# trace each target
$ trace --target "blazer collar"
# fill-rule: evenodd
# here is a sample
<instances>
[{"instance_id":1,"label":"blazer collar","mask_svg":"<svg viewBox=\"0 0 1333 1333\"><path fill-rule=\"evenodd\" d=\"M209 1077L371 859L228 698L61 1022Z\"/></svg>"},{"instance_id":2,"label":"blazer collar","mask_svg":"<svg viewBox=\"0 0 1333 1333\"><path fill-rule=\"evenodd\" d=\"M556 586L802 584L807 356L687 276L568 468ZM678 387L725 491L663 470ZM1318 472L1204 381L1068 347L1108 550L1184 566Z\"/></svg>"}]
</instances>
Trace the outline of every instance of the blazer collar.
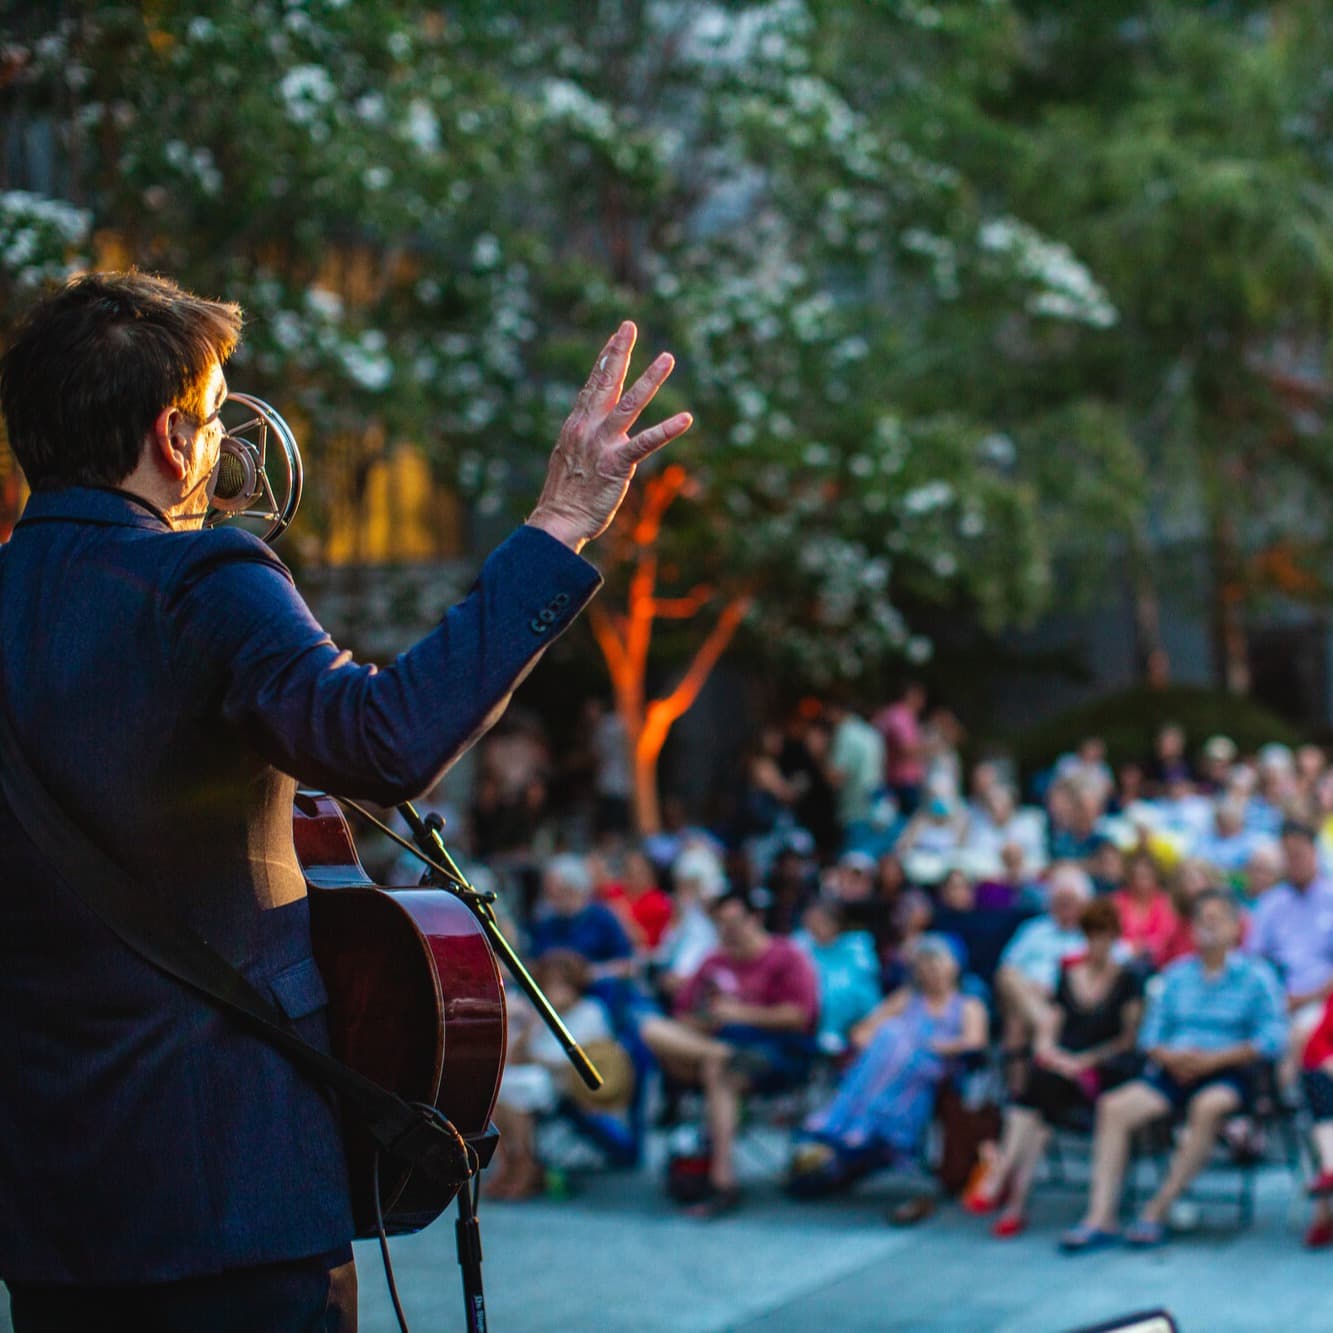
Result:
<instances>
[{"instance_id":1,"label":"blazer collar","mask_svg":"<svg viewBox=\"0 0 1333 1333\"><path fill-rule=\"evenodd\" d=\"M114 488L76 486L50 491L34 492L30 497L17 526L32 522L59 521L83 522L109 526L124 526L159 531L172 530L164 514L148 501L128 492Z\"/></svg>"}]
</instances>

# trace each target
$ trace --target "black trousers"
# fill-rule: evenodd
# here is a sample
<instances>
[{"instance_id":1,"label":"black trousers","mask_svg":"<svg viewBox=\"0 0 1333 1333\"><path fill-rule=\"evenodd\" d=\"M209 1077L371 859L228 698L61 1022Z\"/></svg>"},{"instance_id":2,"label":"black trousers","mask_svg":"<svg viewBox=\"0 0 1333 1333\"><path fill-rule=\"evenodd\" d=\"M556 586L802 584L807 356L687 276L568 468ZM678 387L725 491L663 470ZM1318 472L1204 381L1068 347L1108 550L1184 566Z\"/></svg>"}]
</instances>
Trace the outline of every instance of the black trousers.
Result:
<instances>
[{"instance_id":1,"label":"black trousers","mask_svg":"<svg viewBox=\"0 0 1333 1333\"><path fill-rule=\"evenodd\" d=\"M13 1333L159 1333L357 1333L357 1284L355 1263L343 1253L246 1268L168 1283L133 1286L73 1286L21 1283L9 1284Z\"/></svg>"}]
</instances>

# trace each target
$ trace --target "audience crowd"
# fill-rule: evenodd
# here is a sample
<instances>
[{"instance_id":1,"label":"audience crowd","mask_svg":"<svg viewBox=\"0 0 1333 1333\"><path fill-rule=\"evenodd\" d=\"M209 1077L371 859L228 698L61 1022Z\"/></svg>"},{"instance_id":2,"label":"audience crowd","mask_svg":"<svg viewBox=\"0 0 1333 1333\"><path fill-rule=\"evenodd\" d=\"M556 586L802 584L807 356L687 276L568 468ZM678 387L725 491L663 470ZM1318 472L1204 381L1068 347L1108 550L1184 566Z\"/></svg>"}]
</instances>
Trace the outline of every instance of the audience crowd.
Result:
<instances>
[{"instance_id":1,"label":"audience crowd","mask_svg":"<svg viewBox=\"0 0 1333 1333\"><path fill-rule=\"evenodd\" d=\"M1194 738L1165 725L1148 754L1112 769L1101 739L1091 736L1022 786L1009 762L984 757L965 767L960 723L913 682L885 707L864 717L840 700L764 728L737 775L734 801L705 827L668 800L660 834L633 837L624 732L613 712L590 703L581 748L557 766L533 730L514 727L483 745L472 807L461 821L477 879L493 885L529 960L577 1037L621 1054L615 1083L593 1097L575 1088L559 1050L517 994L511 996L511 1051L496 1114L505 1132L495 1172L499 1194L517 1199L544 1187L536 1130L543 1118L567 1115L582 1133L641 1136L648 1085L659 1124L698 1119L697 1149L673 1156L673 1192L705 1217L740 1206L734 1148L747 1105L767 1096L799 1105L787 1182L795 1196L841 1190L872 1171L954 1155L963 1206L1002 1240L1026 1229L1028 1198L1054 1131L1090 1134L1090 1188L1081 1218L1058 1239L1065 1252L1162 1244L1178 1199L1218 1152L1260 1152L1266 1107L1308 1122L1315 1166L1308 1245L1333 1245L1333 765L1320 747L1270 744L1246 754L1226 735ZM1159 1190L1122 1226L1122 1185L1135 1143L1155 1127L1171 1153Z\"/></svg>"}]
</instances>

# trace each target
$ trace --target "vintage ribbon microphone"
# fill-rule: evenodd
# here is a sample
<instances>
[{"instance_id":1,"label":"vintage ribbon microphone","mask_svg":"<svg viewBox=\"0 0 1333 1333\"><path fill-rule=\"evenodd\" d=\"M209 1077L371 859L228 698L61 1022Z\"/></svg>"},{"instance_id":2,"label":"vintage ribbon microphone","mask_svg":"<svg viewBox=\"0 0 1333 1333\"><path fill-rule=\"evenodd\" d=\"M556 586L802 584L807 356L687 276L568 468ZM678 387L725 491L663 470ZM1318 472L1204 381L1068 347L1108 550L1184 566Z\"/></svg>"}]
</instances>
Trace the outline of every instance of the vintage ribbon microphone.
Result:
<instances>
[{"instance_id":1,"label":"vintage ribbon microphone","mask_svg":"<svg viewBox=\"0 0 1333 1333\"><path fill-rule=\"evenodd\" d=\"M263 400L243 393L229 394L223 411L236 404L250 414L223 437L211 504L203 526L208 527L243 518L269 525L257 535L271 543L284 532L296 514L303 488L303 465L295 436L282 416ZM274 480L282 494L280 501L274 489ZM278 447L270 449L270 440Z\"/></svg>"}]
</instances>

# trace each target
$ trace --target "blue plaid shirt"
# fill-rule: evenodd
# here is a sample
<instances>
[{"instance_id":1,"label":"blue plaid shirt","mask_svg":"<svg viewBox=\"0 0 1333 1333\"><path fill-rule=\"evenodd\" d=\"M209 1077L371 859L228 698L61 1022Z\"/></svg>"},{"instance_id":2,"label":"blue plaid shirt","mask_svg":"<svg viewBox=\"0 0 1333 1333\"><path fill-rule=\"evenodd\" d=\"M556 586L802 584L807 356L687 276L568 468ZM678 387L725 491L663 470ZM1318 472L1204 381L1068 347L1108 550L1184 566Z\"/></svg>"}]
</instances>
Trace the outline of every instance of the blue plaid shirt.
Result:
<instances>
[{"instance_id":1,"label":"blue plaid shirt","mask_svg":"<svg viewBox=\"0 0 1333 1333\"><path fill-rule=\"evenodd\" d=\"M1248 1041L1267 1059L1278 1059L1286 1048L1287 1026L1283 996L1271 968L1264 962L1233 951L1217 974L1209 977L1199 957L1188 957L1173 963L1161 974L1161 992L1150 998L1139 1035L1139 1047L1145 1051L1160 1047L1172 1050L1218 1051Z\"/></svg>"}]
</instances>

